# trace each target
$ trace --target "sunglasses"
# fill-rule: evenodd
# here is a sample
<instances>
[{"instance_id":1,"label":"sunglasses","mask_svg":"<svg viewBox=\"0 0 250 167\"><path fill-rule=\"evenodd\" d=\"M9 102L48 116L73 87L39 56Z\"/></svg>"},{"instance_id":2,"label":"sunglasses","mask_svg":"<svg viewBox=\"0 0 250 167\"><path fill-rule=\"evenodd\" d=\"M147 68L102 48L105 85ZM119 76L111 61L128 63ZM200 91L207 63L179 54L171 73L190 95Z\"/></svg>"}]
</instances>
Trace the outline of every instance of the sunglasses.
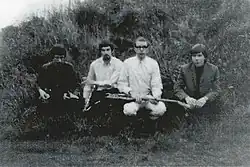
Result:
<instances>
[{"instance_id":1,"label":"sunglasses","mask_svg":"<svg viewBox=\"0 0 250 167\"><path fill-rule=\"evenodd\" d=\"M104 51L102 52L106 51L110 51L112 49L110 48L106 49L101 49L101 51Z\"/></svg>"},{"instance_id":2,"label":"sunglasses","mask_svg":"<svg viewBox=\"0 0 250 167\"><path fill-rule=\"evenodd\" d=\"M135 46L135 48L141 48L145 49L148 48L148 45L143 45L141 46Z\"/></svg>"}]
</instances>

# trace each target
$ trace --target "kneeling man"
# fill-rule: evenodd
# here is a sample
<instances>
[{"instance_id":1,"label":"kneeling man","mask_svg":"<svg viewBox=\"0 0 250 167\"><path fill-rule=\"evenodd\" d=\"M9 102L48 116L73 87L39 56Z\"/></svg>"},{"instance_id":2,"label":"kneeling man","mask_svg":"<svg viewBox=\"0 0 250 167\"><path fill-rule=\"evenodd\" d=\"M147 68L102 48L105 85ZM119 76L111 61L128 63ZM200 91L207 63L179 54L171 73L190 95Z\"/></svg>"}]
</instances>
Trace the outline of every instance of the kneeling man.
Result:
<instances>
[{"instance_id":1,"label":"kneeling man","mask_svg":"<svg viewBox=\"0 0 250 167\"><path fill-rule=\"evenodd\" d=\"M160 101L154 100L161 97L163 87L158 63L153 59L148 56L149 48L149 42L144 37L140 37L135 40L134 48L136 55L132 57L125 60L124 63L124 67L121 73L118 84L119 90L131 96L136 99L136 101L127 103L124 105L123 110L124 114L129 116L133 116L137 115L137 111L141 108L147 109L151 111L149 114L151 119L154 120L158 118L163 115L166 111L166 107L164 103ZM151 100L143 100L146 98Z\"/></svg>"},{"instance_id":2,"label":"kneeling man","mask_svg":"<svg viewBox=\"0 0 250 167\"><path fill-rule=\"evenodd\" d=\"M219 72L218 67L208 62L207 61L207 54L206 50L205 45L201 44L197 44L192 47L190 52L191 56L191 62L182 66L179 76L176 83L174 87L175 95L181 100L185 100L187 104L188 104L195 110L202 111L202 113L206 113L206 111L211 113L213 109L211 107L215 101L218 97L220 91L219 82Z\"/></svg>"}]
</instances>

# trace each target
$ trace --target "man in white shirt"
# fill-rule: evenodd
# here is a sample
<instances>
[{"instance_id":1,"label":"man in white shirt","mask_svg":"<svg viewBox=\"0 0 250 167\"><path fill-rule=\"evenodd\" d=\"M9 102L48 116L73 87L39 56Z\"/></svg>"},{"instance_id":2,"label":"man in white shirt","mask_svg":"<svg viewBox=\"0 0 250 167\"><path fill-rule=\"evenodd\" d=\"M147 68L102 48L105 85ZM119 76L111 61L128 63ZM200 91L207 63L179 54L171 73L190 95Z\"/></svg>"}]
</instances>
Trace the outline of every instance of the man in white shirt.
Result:
<instances>
[{"instance_id":1,"label":"man in white shirt","mask_svg":"<svg viewBox=\"0 0 250 167\"><path fill-rule=\"evenodd\" d=\"M122 61L112 55L114 49L113 44L108 41L102 41L99 45L99 50L100 58L96 59L91 63L86 82L84 89L83 96L85 99L85 105L90 107L85 107L85 109L91 107L91 111L86 113L86 115L90 120L102 125L105 123L106 125L105 119L106 113L111 113L107 111L109 111L116 106L111 100L105 98L106 93L118 93L119 91L117 88L117 82L123 65Z\"/></svg>"},{"instance_id":2,"label":"man in white shirt","mask_svg":"<svg viewBox=\"0 0 250 167\"><path fill-rule=\"evenodd\" d=\"M104 41L99 44L99 52L101 57L97 59L91 63L86 82L84 89L83 97L87 100L93 90L94 86L97 86L97 91L107 90L111 88L109 87L115 88L117 87L117 83L120 73L121 69L123 65L122 61L113 56L112 55L114 47L113 46L109 41Z\"/></svg>"},{"instance_id":3,"label":"man in white shirt","mask_svg":"<svg viewBox=\"0 0 250 167\"><path fill-rule=\"evenodd\" d=\"M137 111L141 108L144 108L150 110L150 117L153 121L163 115L166 111L166 107L164 103L160 101L154 100L161 97L163 87L158 63L153 59L148 56L149 48L149 43L144 37L140 37L135 40L135 44L134 48L136 55L132 57L125 60L124 63L123 69L120 76L118 83L118 87L120 91L130 95L131 96L136 99L136 101L127 103L124 105L123 110L124 114L129 116L133 116L137 115ZM143 98L149 98L152 100L143 100Z\"/></svg>"}]
</instances>

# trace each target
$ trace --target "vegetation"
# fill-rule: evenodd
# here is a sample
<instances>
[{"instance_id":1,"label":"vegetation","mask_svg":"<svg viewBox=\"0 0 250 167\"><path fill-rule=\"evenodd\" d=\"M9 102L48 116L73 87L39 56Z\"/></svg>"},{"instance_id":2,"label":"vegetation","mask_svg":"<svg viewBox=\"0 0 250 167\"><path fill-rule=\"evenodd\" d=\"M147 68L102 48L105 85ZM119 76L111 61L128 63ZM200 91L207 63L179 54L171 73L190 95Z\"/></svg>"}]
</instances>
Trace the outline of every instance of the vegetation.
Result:
<instances>
[{"instance_id":1,"label":"vegetation","mask_svg":"<svg viewBox=\"0 0 250 167\"><path fill-rule=\"evenodd\" d=\"M67 48L69 61L73 62L79 72L82 76L86 76L90 62L97 58L97 44L104 39L109 39L117 45L116 56L122 59L131 56L131 42L140 35L142 35L149 39L152 45L152 56L159 62L164 83L165 88L170 89L178 73L178 67L189 60L188 51L192 45L199 42L207 45L210 61L219 67L221 74L221 84L223 92L221 97L224 114L230 113L237 106L245 104L248 96L249 71L249 42L250 24L249 20L250 12L250 3L246 0L212 0L208 1L204 0L195 0L191 1L187 0L150 0L146 3L141 0L110 0L104 1L92 0L88 0L81 3L77 2L71 6L47 12L44 16L31 16L29 20L23 21L19 26L9 26L3 29L3 44L1 54L1 98L0 120L2 125L1 131L5 131L9 125L13 125L18 128L23 119L27 113L34 111L35 107L35 92L34 87L37 71L37 67L49 59L48 50L54 43L63 43Z\"/></svg>"},{"instance_id":2,"label":"vegetation","mask_svg":"<svg viewBox=\"0 0 250 167\"><path fill-rule=\"evenodd\" d=\"M67 166L76 165L81 166L89 164L102 165L112 165L117 164L126 166L145 165L155 165L160 166L165 165L186 166L195 165L230 166L249 165L249 110L246 106L249 97L250 69L249 55L250 33L250 2L246 0L150 0L146 2L141 0L108 0L104 1L92 0L86 0L82 3L76 2L70 6L48 11L42 16L32 16L17 26L9 26L4 28L1 35L3 40L1 44L0 85L0 132L1 136L7 132L11 132L10 137L15 137L14 133L18 134L20 126L28 114L34 111L36 107L35 101L36 95L35 84L38 67L51 58L47 54L52 45L56 43L63 43L67 48L68 52L67 59L76 65L76 70L83 76L87 75L88 68L91 61L97 58L97 44L103 39L109 39L116 44L116 56L123 60L131 55L131 43L137 36L142 35L148 38L152 45L152 55L160 64L165 89L170 90L178 72L178 67L189 60L188 51L193 44L200 42L207 46L210 61L220 67L222 92L221 97L222 119L209 124L205 121L194 128L177 130L169 134L163 134L145 139L132 139L128 137L120 136L115 137L105 136L96 138L90 137L81 138L72 136L64 142L58 141L49 143L37 142L26 142L17 144L0 142L2 155L0 161L5 166L14 166L26 166L32 164L44 166ZM78 122L79 130L84 128L82 121Z\"/></svg>"}]
</instances>

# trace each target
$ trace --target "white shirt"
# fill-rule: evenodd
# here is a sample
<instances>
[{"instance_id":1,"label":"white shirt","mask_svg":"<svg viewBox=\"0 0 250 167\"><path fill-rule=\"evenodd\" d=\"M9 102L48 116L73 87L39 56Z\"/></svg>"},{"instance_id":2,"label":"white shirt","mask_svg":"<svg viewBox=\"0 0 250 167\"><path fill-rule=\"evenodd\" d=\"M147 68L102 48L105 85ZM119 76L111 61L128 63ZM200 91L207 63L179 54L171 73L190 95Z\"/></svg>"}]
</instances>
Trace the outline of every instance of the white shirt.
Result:
<instances>
[{"instance_id":1,"label":"white shirt","mask_svg":"<svg viewBox=\"0 0 250 167\"><path fill-rule=\"evenodd\" d=\"M91 63L89 71L87 78L89 80L98 81L96 82L101 82L112 85L113 86L118 83L117 82L123 65L123 62L120 60L112 56L109 64L105 64L102 58L102 56ZM89 97L90 93L92 88L91 85L86 84L84 88L84 91L83 96L85 99Z\"/></svg>"},{"instance_id":2,"label":"white shirt","mask_svg":"<svg viewBox=\"0 0 250 167\"><path fill-rule=\"evenodd\" d=\"M127 93L131 91L142 96L148 95L148 94L152 95L156 98L160 98L162 93L162 89L163 87L158 63L153 59L147 56L142 60L141 60L136 56L129 58L124 61L124 65L118 83L118 87L121 92Z\"/></svg>"}]
</instances>

